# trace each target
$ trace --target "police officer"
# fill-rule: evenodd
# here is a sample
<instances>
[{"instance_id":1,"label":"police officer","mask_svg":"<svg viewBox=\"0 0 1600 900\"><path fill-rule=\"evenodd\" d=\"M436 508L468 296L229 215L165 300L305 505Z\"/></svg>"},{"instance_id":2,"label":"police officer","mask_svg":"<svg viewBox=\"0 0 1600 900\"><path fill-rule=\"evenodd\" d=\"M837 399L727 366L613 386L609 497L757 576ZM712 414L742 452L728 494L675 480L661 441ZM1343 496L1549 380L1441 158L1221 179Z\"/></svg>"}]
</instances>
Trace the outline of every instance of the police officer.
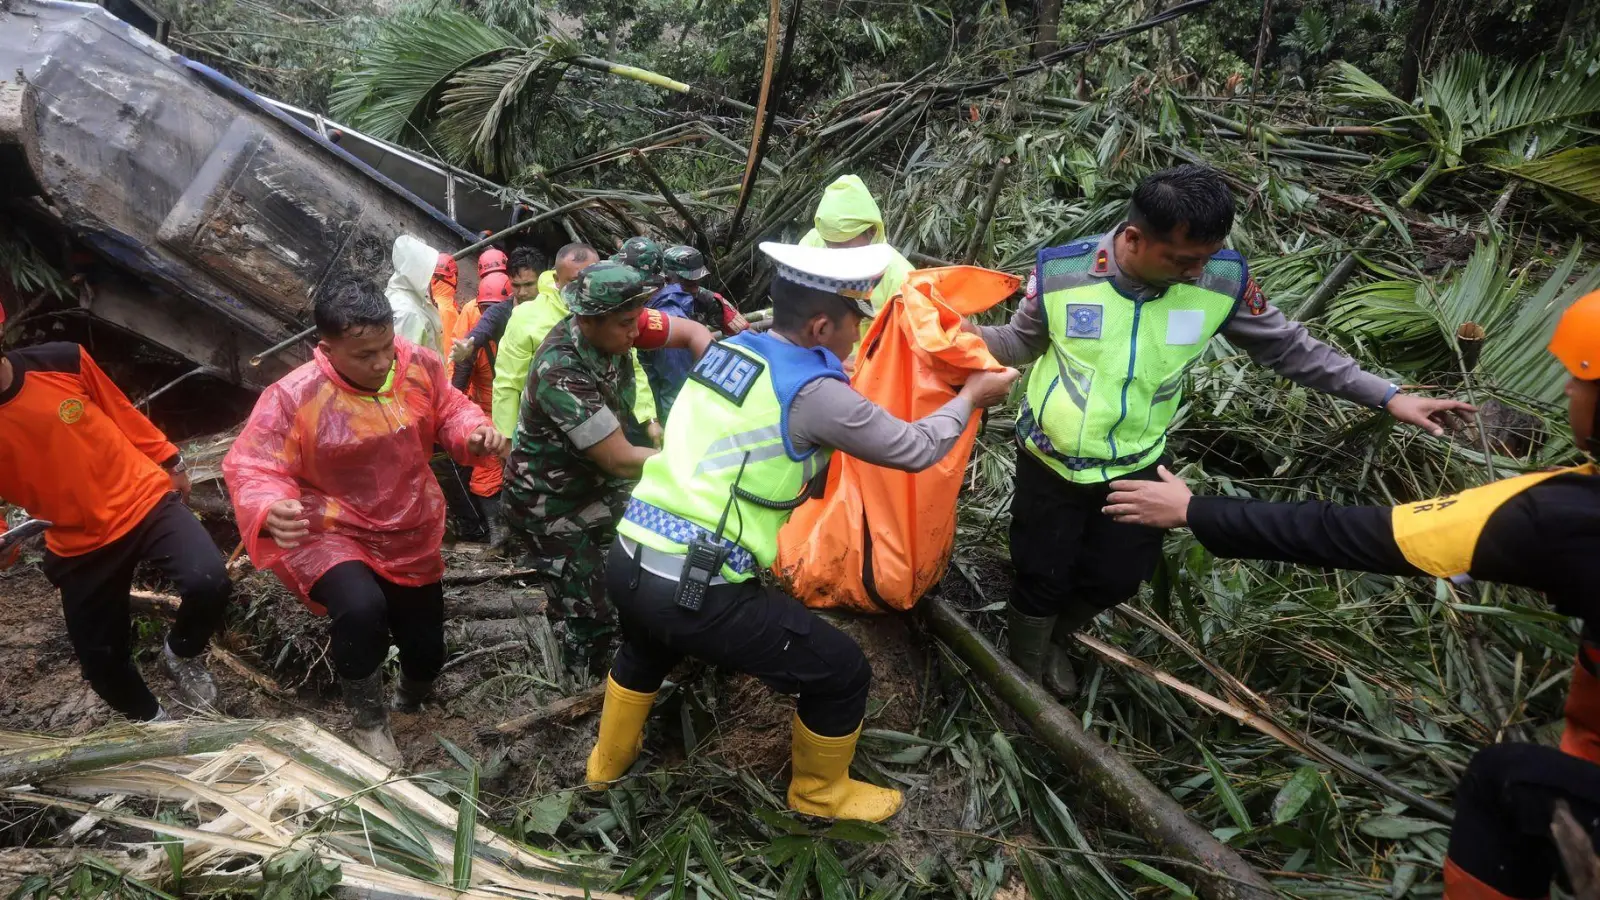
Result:
<instances>
[{"instance_id":1,"label":"police officer","mask_svg":"<svg viewBox=\"0 0 1600 900\"><path fill-rule=\"evenodd\" d=\"M1099 512L1112 479L1152 479L1165 456L1167 429L1183 401L1184 379L1213 336L1221 333L1256 361L1297 383L1363 404L1436 434L1471 407L1458 401L1410 396L1310 335L1266 300L1239 253L1222 248L1234 219L1234 198L1220 174L1202 166L1186 165L1149 175L1137 185L1125 221L1110 233L1040 250L1024 302L1007 326L974 327L1000 362L1015 366L1036 360L1015 427L1018 445L1010 541L1016 576L1008 614L1011 659L1061 697L1076 693L1075 677L1064 649L1073 633L1103 611L1124 602L1152 575L1160 559L1163 532L1156 528L1112 520Z\"/></svg>"},{"instance_id":2,"label":"police officer","mask_svg":"<svg viewBox=\"0 0 1600 900\"><path fill-rule=\"evenodd\" d=\"M1115 482L1105 512L1126 523L1163 528L1188 526L1207 549L1222 557L1267 559L1399 575L1428 575L1455 580L1490 580L1541 590L1561 613L1583 619L1585 625L1567 703L1561 750L1524 744L1497 744L1475 754L1457 790L1457 814L1444 873L1447 898L1466 900L1546 897L1557 860L1549 831L1554 801L1566 799L1579 822L1593 832L1600 815L1600 650L1593 633L1600 616L1594 585L1594 559L1600 546L1600 470L1593 464L1502 479L1455 495L1393 507L1343 507L1324 502L1274 503L1223 497L1194 497L1182 481L1161 468L1159 481ZM1566 310L1549 346L1568 371L1569 417L1576 445L1597 452L1596 426L1600 421L1600 291L1583 298Z\"/></svg>"},{"instance_id":3,"label":"police officer","mask_svg":"<svg viewBox=\"0 0 1600 900\"><path fill-rule=\"evenodd\" d=\"M572 312L552 329L533 358L522 397L520 418L504 473L502 510L510 532L511 550L529 566L542 570L554 626L574 655L574 667L581 668L595 641L611 631L612 613L605 600L602 578L603 557L633 480L638 478L644 460L656 451L647 426L634 417L637 387L630 353L633 348L675 347L697 353L710 343L710 333L696 323L641 308L655 285L642 272L609 260L586 267L566 289L565 302Z\"/></svg>"},{"instance_id":4,"label":"police officer","mask_svg":"<svg viewBox=\"0 0 1600 900\"><path fill-rule=\"evenodd\" d=\"M811 815L880 821L894 814L902 804L899 792L851 780L847 777L865 711L871 672L864 655L850 638L756 576L775 560L778 531L813 485L821 485L830 453L836 448L875 465L919 472L944 457L977 409L1002 401L1017 372L974 374L951 402L914 424L902 421L852 390L841 368L873 308L867 300L890 259L883 245L840 250L765 243L760 248L778 263L771 294L775 316L771 332L743 332L716 344L696 364L678 399L678 413L669 419L662 453L647 460L606 561L606 587L623 627L623 645L612 667L598 737L587 766L591 787L602 788L624 774L639 754L645 720L663 677L685 655L756 676L775 690L799 695L792 739L793 773L788 792L789 807Z\"/></svg>"}]
</instances>

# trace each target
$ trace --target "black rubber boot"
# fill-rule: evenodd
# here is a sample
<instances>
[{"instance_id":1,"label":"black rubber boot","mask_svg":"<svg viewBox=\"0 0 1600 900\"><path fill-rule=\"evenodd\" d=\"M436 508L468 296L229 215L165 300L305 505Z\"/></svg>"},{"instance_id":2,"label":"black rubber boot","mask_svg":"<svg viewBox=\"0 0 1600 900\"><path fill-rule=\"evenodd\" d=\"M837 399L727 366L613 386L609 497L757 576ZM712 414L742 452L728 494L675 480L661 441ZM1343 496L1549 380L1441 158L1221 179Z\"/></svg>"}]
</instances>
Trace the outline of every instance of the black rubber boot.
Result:
<instances>
[{"instance_id":1,"label":"black rubber boot","mask_svg":"<svg viewBox=\"0 0 1600 900\"><path fill-rule=\"evenodd\" d=\"M1040 680L1047 654L1052 650L1051 637L1056 620L1056 616L1036 617L1023 614L1013 606L1008 606L1007 612L1008 630L1008 655L1031 679Z\"/></svg>"},{"instance_id":2,"label":"black rubber boot","mask_svg":"<svg viewBox=\"0 0 1600 900\"><path fill-rule=\"evenodd\" d=\"M1041 682L1057 698L1068 699L1075 697L1079 690L1073 666L1074 634L1093 620L1102 610L1097 607L1071 600L1064 611L1057 616L1051 634L1051 644L1044 664Z\"/></svg>"},{"instance_id":3,"label":"black rubber boot","mask_svg":"<svg viewBox=\"0 0 1600 900\"><path fill-rule=\"evenodd\" d=\"M509 535L500 511L501 495L486 498L478 497L474 499L487 524L489 549L492 554L503 555L508 551Z\"/></svg>"},{"instance_id":4,"label":"black rubber boot","mask_svg":"<svg viewBox=\"0 0 1600 900\"><path fill-rule=\"evenodd\" d=\"M388 718L388 711L384 702L383 677L381 668L366 677L359 679L340 679L345 701L352 715L351 744L391 769L399 769L403 764L403 758L394 740Z\"/></svg>"},{"instance_id":5,"label":"black rubber boot","mask_svg":"<svg viewBox=\"0 0 1600 900\"><path fill-rule=\"evenodd\" d=\"M422 704L430 695L434 682L433 680L419 680L402 676L396 690L390 705L391 710L397 712L415 713L420 710Z\"/></svg>"}]
</instances>

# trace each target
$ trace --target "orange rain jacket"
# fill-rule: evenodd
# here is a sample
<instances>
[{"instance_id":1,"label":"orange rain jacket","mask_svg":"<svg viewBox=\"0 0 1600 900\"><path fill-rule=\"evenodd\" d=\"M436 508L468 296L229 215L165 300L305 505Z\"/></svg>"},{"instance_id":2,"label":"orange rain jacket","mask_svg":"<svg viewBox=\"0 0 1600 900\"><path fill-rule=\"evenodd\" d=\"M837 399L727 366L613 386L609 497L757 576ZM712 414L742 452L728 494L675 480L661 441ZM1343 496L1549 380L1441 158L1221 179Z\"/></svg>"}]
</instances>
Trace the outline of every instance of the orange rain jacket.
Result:
<instances>
[{"instance_id":1,"label":"orange rain jacket","mask_svg":"<svg viewBox=\"0 0 1600 900\"><path fill-rule=\"evenodd\" d=\"M309 590L325 572L344 561L361 561L389 582L414 587L440 580L445 569L440 550L445 530L445 498L428 464L436 443L463 465L488 464L493 458L471 456L466 446L474 429L493 424L479 407L449 385L441 358L397 337L395 366L384 389L374 394L350 386L334 369L320 347L313 359L266 389L223 462L223 471L250 557L257 568L270 569L318 615L326 611L308 600ZM268 506L289 498L302 502L312 533L294 549L283 549L263 531Z\"/></svg>"},{"instance_id":2,"label":"orange rain jacket","mask_svg":"<svg viewBox=\"0 0 1600 900\"><path fill-rule=\"evenodd\" d=\"M825 497L800 506L781 532L774 572L789 591L809 607L887 613L909 609L941 578L954 545L956 500L981 421L975 416L958 442L940 462L922 472L911 473L874 466L838 452L832 458ZM967 266L914 271L873 322L859 348L852 386L872 401L908 422L930 414L952 399L971 372L1004 370L978 336L961 331L961 317L984 311L1016 292L1019 279L999 272Z\"/></svg>"}]
</instances>

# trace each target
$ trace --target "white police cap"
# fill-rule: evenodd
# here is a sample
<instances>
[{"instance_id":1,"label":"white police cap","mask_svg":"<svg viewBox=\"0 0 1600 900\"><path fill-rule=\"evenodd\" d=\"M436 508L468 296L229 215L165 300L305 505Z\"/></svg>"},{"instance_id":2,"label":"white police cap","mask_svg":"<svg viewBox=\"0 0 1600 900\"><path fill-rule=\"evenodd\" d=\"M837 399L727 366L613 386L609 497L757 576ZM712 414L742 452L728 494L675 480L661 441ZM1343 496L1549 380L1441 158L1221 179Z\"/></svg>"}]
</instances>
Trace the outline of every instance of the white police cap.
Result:
<instances>
[{"instance_id":1,"label":"white police cap","mask_svg":"<svg viewBox=\"0 0 1600 900\"><path fill-rule=\"evenodd\" d=\"M822 248L767 242L763 242L758 247L776 262L776 277L807 287L838 294L852 302L863 317L871 318L875 313L869 298L894 256L894 251L888 244L876 244L850 248Z\"/></svg>"}]
</instances>

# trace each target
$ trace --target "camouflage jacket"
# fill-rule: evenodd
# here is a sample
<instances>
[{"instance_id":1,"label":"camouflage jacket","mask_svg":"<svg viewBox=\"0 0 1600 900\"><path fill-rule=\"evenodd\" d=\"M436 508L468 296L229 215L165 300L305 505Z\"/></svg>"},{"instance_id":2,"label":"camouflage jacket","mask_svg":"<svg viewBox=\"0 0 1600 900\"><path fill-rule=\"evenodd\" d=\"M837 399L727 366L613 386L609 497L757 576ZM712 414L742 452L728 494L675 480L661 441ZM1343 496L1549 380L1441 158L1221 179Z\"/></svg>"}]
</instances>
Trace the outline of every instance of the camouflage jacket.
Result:
<instances>
[{"instance_id":1,"label":"camouflage jacket","mask_svg":"<svg viewBox=\"0 0 1600 900\"><path fill-rule=\"evenodd\" d=\"M556 324L534 355L521 405L519 423L506 470L507 518L563 516L561 508L609 490L627 490L627 482L610 477L584 453L621 426L631 443L648 447L647 433L632 414L636 392L634 370L628 357L603 355L584 338L573 315Z\"/></svg>"}]
</instances>

